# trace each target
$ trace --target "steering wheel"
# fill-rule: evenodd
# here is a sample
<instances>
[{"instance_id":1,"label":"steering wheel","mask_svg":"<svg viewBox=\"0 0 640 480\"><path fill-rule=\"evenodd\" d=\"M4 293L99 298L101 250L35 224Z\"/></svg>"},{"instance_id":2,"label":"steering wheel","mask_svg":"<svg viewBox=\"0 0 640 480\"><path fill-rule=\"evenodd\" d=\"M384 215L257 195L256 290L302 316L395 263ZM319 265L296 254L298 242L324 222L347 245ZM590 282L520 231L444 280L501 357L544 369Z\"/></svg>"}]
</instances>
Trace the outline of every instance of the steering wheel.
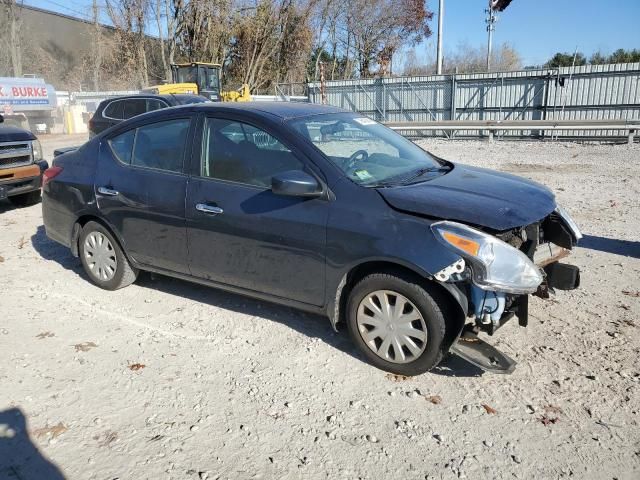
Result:
<instances>
[{"instance_id":1,"label":"steering wheel","mask_svg":"<svg viewBox=\"0 0 640 480\"><path fill-rule=\"evenodd\" d=\"M364 150L358 150L352 154L347 161L346 166L346 170L348 171L352 170L355 166L357 162L362 161L366 161L369 156L368 152Z\"/></svg>"}]
</instances>

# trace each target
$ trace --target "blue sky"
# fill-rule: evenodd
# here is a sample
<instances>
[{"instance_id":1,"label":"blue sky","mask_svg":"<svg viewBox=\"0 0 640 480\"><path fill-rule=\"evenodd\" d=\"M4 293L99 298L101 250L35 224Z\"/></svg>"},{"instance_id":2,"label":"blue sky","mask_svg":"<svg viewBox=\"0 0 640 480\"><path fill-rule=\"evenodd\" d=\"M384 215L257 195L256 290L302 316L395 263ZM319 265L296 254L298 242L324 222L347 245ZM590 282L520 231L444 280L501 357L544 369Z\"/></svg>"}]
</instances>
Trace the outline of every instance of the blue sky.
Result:
<instances>
[{"instance_id":1,"label":"blue sky","mask_svg":"<svg viewBox=\"0 0 640 480\"><path fill-rule=\"evenodd\" d=\"M558 51L573 53L576 47L588 56L598 50L608 54L618 48L640 48L640 0L513 0L509 8L500 14L495 33L495 46L505 42L510 44L522 55L525 65L542 64ZM444 52L455 50L458 45L465 43L475 47L486 45L485 0L445 0L444 31ZM25 0L26 4L57 11L70 15L90 17L92 0ZM419 59L435 59L437 21L435 17L432 27L435 34L416 49ZM438 0L428 0L428 7L437 13ZM104 5L103 0L99 0L99 4Z\"/></svg>"}]
</instances>

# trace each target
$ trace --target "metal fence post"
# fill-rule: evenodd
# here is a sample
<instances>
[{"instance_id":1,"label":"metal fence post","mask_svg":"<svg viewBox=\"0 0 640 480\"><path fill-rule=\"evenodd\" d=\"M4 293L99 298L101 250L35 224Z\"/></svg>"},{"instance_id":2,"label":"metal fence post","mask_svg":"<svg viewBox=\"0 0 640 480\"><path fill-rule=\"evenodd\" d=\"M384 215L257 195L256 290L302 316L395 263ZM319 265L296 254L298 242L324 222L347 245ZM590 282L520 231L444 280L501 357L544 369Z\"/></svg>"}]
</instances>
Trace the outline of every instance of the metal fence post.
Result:
<instances>
[{"instance_id":1,"label":"metal fence post","mask_svg":"<svg viewBox=\"0 0 640 480\"><path fill-rule=\"evenodd\" d=\"M451 96L450 115L450 119L452 120L456 120L456 97L457 93L456 90L457 88L456 75L455 73L451 75Z\"/></svg>"}]
</instances>

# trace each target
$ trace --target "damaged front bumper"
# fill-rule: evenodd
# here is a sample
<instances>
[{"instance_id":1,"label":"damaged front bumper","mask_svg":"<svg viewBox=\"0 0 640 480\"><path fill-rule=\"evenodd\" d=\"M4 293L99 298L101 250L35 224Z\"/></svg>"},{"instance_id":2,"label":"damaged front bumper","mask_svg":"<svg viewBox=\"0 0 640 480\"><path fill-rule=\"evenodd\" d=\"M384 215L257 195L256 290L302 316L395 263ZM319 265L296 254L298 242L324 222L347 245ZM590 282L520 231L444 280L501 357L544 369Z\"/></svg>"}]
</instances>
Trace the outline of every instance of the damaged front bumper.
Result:
<instances>
[{"instance_id":1,"label":"damaged front bumper","mask_svg":"<svg viewBox=\"0 0 640 480\"><path fill-rule=\"evenodd\" d=\"M528 302L530 294L543 298L548 298L557 290L570 290L580 287L580 273L578 267L559 262L567 256L582 236L575 223L564 210L558 208L543 220L534 224L507 232L501 232L495 236L523 252L540 271L542 279L535 292L528 294L517 294L478 286L472 281L473 275L461 273L459 261L437 273L434 277L440 281L457 282L458 288L465 289L469 303L469 315L475 322L466 325L456 343L451 347L452 351L482 369L498 373L511 373L515 366L515 362L490 345L479 339L477 333L484 332L491 335L508 321L516 316L520 326L527 327L529 314Z\"/></svg>"}]
</instances>

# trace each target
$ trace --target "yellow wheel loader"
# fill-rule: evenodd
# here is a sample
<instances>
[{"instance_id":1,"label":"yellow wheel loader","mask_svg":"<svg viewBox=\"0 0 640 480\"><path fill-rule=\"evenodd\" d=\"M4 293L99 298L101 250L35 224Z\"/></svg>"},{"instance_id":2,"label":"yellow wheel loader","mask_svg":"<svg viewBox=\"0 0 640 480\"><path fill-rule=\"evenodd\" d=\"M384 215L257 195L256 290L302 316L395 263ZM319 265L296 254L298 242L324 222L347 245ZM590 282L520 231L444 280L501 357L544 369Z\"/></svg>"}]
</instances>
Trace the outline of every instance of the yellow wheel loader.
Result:
<instances>
[{"instance_id":1,"label":"yellow wheel loader","mask_svg":"<svg viewBox=\"0 0 640 480\"><path fill-rule=\"evenodd\" d=\"M195 94L203 96L208 99L214 101L225 101L229 102L252 101L248 85L244 84L238 91L222 91L220 79L221 77L221 65L201 62L191 62L193 63L175 64L171 64L172 78L173 83L154 86L143 89L143 92L158 94Z\"/></svg>"}]
</instances>

